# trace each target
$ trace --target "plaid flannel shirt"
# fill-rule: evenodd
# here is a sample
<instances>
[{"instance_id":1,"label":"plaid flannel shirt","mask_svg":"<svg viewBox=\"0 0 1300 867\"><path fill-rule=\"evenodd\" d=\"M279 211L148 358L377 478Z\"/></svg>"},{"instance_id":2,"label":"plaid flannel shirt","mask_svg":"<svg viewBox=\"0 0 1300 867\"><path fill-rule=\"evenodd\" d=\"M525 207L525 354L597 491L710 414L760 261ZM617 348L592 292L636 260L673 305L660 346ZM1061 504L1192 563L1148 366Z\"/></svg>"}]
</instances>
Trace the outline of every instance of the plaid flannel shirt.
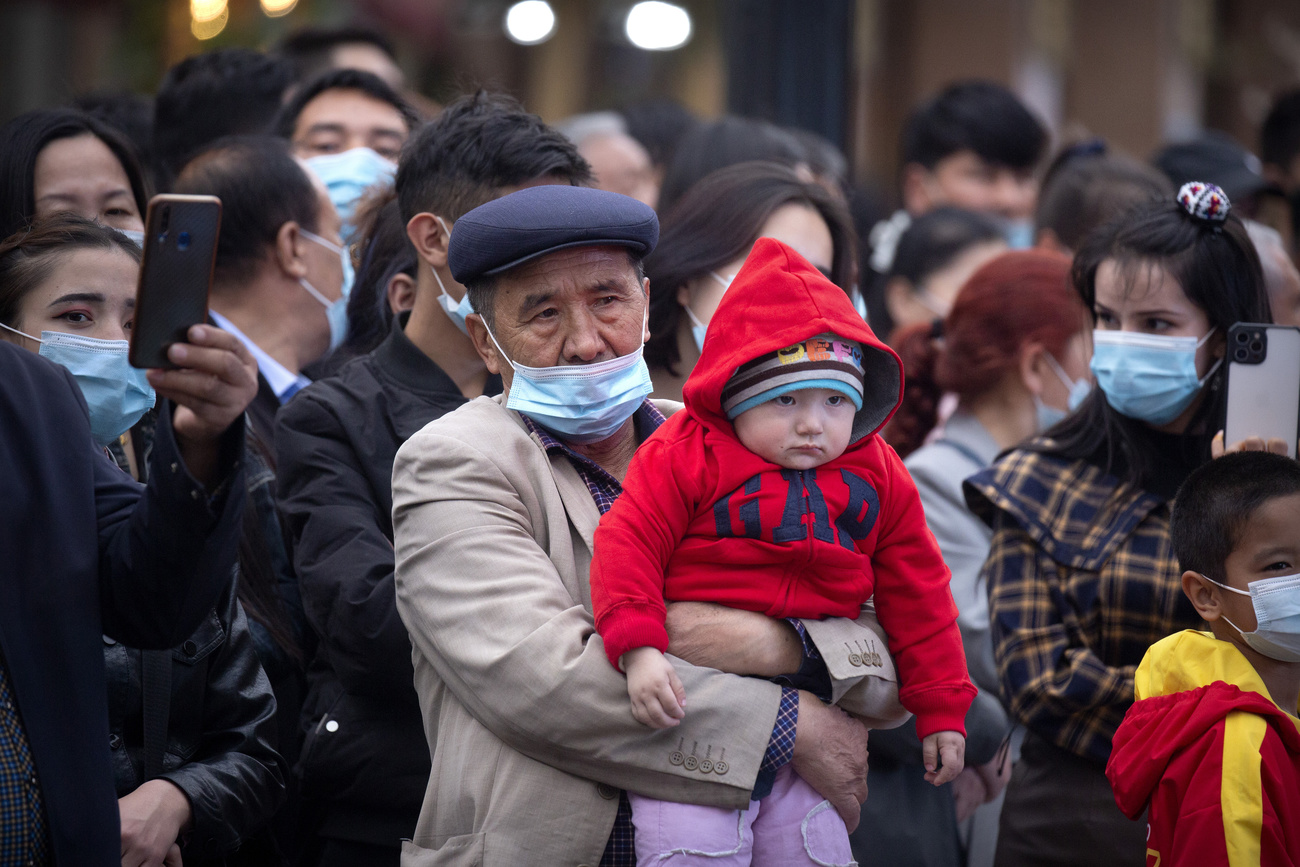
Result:
<instances>
[{"instance_id":1,"label":"plaid flannel shirt","mask_svg":"<svg viewBox=\"0 0 1300 867\"><path fill-rule=\"evenodd\" d=\"M777 772L792 760L798 720L798 691L790 686L783 686L777 716L770 741L760 766L753 797L757 799L765 796L771 791ZM603 468L588 458L575 452L527 416L520 414L530 433L535 435L548 453L562 454L570 461L581 477L601 514L607 513L622 490L622 484ZM634 867L636 861L631 809L626 792L621 792L618 813L599 867ZM636 412L636 424L643 435L648 435L664 423L665 418L650 401L646 399ZM812 644L802 623L791 621L799 635L804 648L805 662L799 671L818 668L808 660L820 661L820 656Z\"/></svg>"},{"instance_id":2,"label":"plaid flannel shirt","mask_svg":"<svg viewBox=\"0 0 1300 867\"><path fill-rule=\"evenodd\" d=\"M994 530L982 576L989 592L991 629L1004 699L1014 717L1034 732L1072 753L1104 763L1110 755L1112 737L1134 699L1134 674L1149 645L1174 632L1199 626L1200 620L1184 594L1169 535L1170 504L1141 489L1122 483L1086 461L1071 461L1021 449L1014 451L964 483L969 506Z\"/></svg>"}]
</instances>

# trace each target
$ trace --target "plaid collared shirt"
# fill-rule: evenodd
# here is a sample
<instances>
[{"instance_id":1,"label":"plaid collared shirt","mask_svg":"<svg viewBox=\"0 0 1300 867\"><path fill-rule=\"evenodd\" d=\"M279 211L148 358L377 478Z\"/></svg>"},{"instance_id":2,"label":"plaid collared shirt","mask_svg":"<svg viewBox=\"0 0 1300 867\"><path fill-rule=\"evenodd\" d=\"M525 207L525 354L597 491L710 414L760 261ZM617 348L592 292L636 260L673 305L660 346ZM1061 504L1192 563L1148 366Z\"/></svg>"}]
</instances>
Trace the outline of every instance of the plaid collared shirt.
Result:
<instances>
[{"instance_id":1,"label":"plaid collared shirt","mask_svg":"<svg viewBox=\"0 0 1300 867\"><path fill-rule=\"evenodd\" d=\"M995 531L982 575L989 591L991 630L1004 698L1015 717L1033 731L1070 752L1104 763L1109 757L1113 735L1134 699L1134 672L1150 645L1172 633L1201 624L1184 593L1169 534L1170 503L1138 488L1123 484L1086 461L1071 461L1021 449L1011 453L965 482L969 506Z\"/></svg>"},{"instance_id":2,"label":"plaid collared shirt","mask_svg":"<svg viewBox=\"0 0 1300 867\"><path fill-rule=\"evenodd\" d=\"M30 748L8 677L4 660L0 657L0 865L43 865L48 863L49 854L46 821L39 784Z\"/></svg>"},{"instance_id":3,"label":"plaid collared shirt","mask_svg":"<svg viewBox=\"0 0 1300 867\"><path fill-rule=\"evenodd\" d=\"M771 790L777 771L792 759L798 719L798 693L796 689L783 686L778 711L771 738L759 770L753 797L761 798ZM586 485L601 514L607 513L622 490L621 483L598 464L568 447L527 416L521 414L524 423L537 438L547 452L563 454L572 464ZM636 861L630 803L625 792L621 792L619 807L611 835L599 867L635 867ZM635 425L642 436L648 436L666 420L650 401L646 399L635 413ZM796 623L795 628L799 633L807 656L811 645L802 623Z\"/></svg>"}]
</instances>

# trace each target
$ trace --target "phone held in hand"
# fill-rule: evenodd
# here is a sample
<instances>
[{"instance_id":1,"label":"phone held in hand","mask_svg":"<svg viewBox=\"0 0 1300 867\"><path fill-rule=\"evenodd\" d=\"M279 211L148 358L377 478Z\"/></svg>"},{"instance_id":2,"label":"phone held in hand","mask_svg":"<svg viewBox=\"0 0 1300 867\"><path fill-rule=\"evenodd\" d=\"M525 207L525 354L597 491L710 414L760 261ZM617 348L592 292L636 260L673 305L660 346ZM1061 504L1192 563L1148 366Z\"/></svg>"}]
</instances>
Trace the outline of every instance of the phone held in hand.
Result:
<instances>
[{"instance_id":1,"label":"phone held in hand","mask_svg":"<svg viewBox=\"0 0 1300 867\"><path fill-rule=\"evenodd\" d=\"M175 366L167 359L167 350L173 343L185 341L188 329L207 320L209 295L219 234L222 206L220 199L210 196L160 194L150 200L145 227L143 253L129 353L129 363L138 368L171 368Z\"/></svg>"},{"instance_id":2,"label":"phone held in hand","mask_svg":"<svg viewBox=\"0 0 1300 867\"><path fill-rule=\"evenodd\" d=\"M1297 439L1300 435L1300 329L1290 326L1253 323L1238 323L1229 329L1227 337L1227 403L1224 442L1230 446L1248 438L1281 439L1286 443L1288 456L1296 458Z\"/></svg>"}]
</instances>

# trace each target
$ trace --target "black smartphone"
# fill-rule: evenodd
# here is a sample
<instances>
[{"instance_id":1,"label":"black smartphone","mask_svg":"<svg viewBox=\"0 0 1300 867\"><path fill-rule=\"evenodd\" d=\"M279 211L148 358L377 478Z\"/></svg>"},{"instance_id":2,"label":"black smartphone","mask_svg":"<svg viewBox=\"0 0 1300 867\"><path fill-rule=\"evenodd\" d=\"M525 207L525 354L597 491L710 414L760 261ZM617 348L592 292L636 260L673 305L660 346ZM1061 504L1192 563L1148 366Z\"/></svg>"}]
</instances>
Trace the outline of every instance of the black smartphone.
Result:
<instances>
[{"instance_id":1,"label":"black smartphone","mask_svg":"<svg viewBox=\"0 0 1300 867\"><path fill-rule=\"evenodd\" d=\"M1281 439L1287 443L1287 454L1294 458L1300 433L1300 330L1294 327L1253 323L1238 323L1229 330L1227 338L1227 406L1225 424L1225 445L1229 446L1253 436Z\"/></svg>"},{"instance_id":2,"label":"black smartphone","mask_svg":"<svg viewBox=\"0 0 1300 867\"><path fill-rule=\"evenodd\" d=\"M145 224L143 250L129 354L129 363L138 368L170 368L175 366L167 358L167 348L175 342L184 342L189 328L207 320L208 301L219 234L222 206L220 199L210 196L160 194L150 200Z\"/></svg>"}]
</instances>

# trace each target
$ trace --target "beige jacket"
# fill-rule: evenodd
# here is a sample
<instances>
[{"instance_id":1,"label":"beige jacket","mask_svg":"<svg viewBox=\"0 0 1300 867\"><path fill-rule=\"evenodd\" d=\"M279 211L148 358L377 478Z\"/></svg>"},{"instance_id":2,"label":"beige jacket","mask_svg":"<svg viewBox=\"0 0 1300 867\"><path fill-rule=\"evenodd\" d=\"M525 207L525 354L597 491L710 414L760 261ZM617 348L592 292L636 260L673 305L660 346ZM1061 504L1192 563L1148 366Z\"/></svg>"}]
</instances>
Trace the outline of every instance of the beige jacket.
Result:
<instances>
[{"instance_id":1,"label":"beige jacket","mask_svg":"<svg viewBox=\"0 0 1300 867\"><path fill-rule=\"evenodd\" d=\"M675 662L688 696L688 715L679 727L655 732L633 719L623 676L610 666L593 627L588 573L599 512L585 484L566 458L549 456L501 397L479 398L429 424L398 450L393 479L397 606L413 642L414 675L434 764L415 836L402 850L405 867L440 865L598 865L615 818L620 788L662 799L745 808L775 722L781 688L771 683ZM810 622L809 632L828 663L840 705L889 727L907 718L897 700L896 676L873 614L856 621Z\"/></svg>"}]
</instances>

